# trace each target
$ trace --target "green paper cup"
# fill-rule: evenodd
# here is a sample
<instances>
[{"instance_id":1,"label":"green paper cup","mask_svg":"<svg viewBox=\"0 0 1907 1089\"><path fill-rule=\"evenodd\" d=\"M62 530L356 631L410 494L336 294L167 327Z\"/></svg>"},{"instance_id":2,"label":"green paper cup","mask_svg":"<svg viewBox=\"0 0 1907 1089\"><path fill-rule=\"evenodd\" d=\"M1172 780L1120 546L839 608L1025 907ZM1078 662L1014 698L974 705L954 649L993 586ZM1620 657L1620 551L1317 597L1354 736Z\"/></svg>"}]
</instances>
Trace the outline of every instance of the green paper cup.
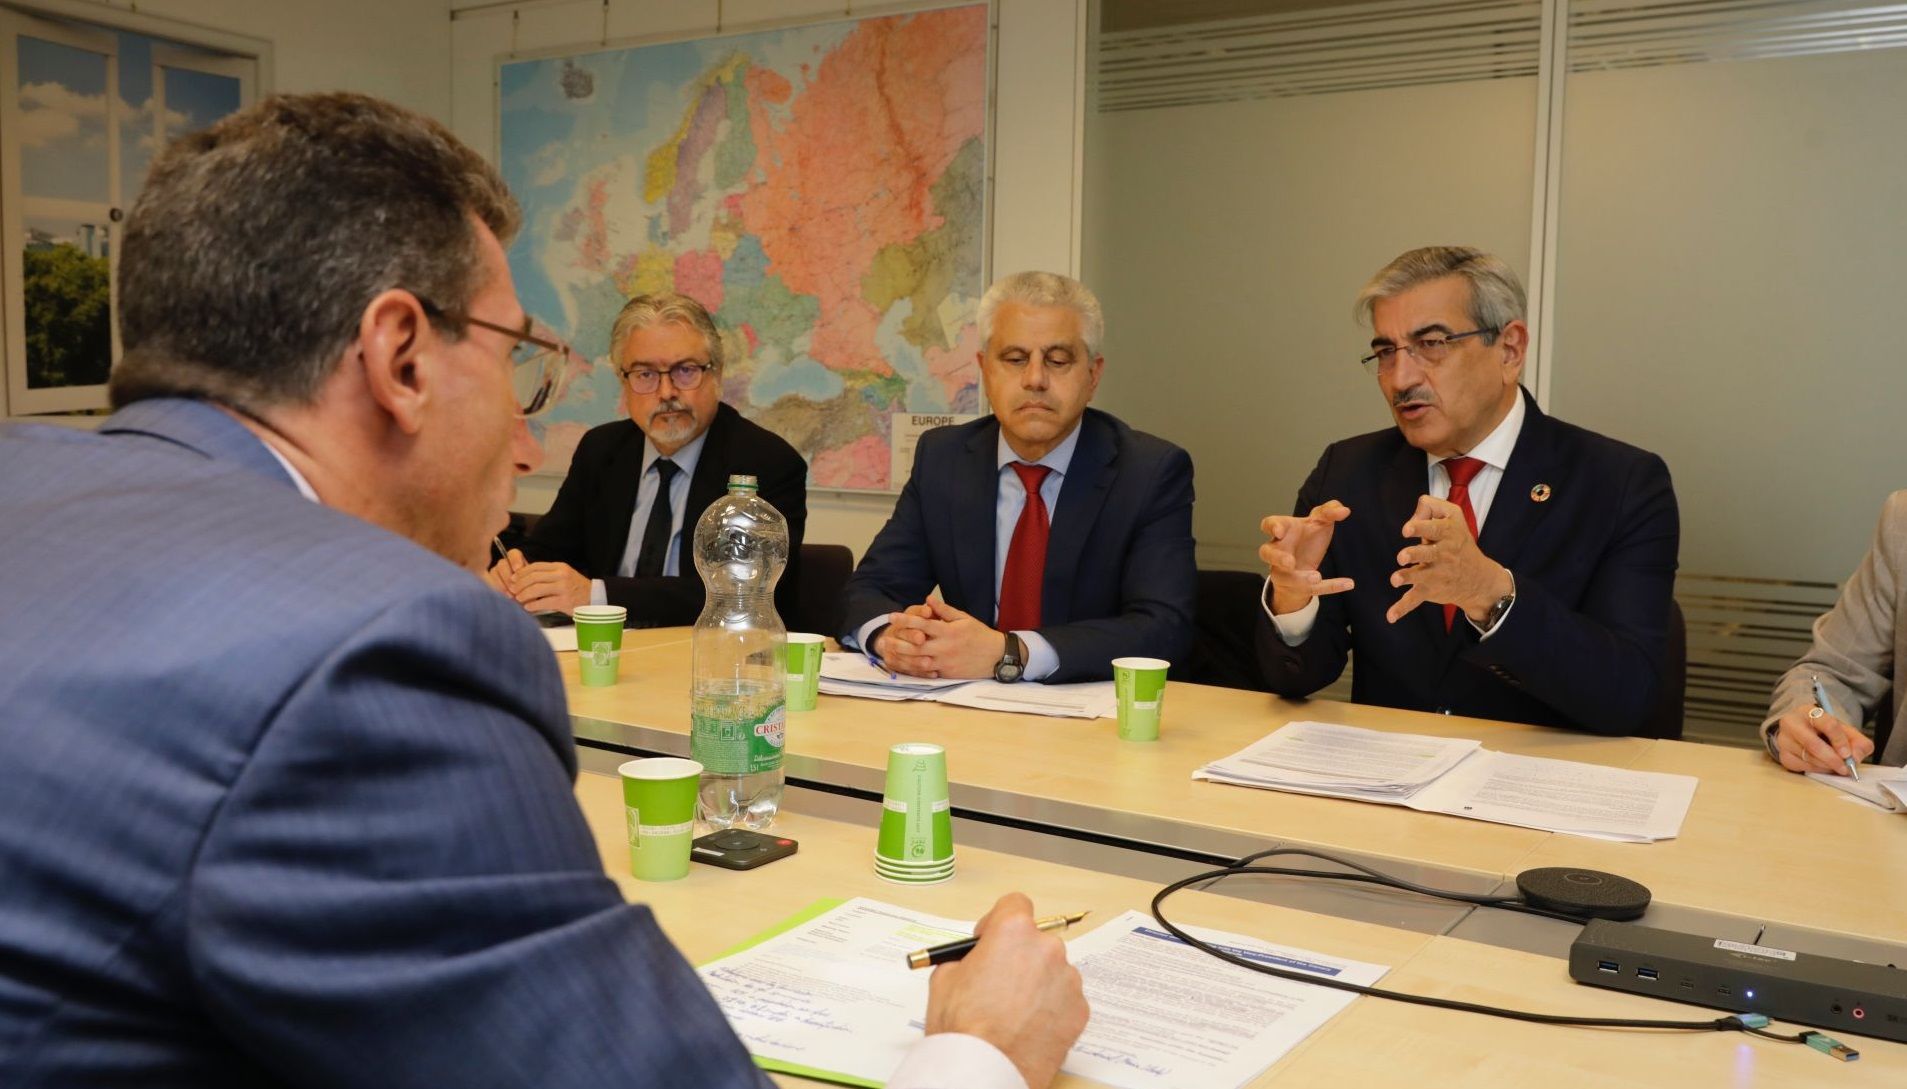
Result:
<instances>
[{"instance_id":1,"label":"green paper cup","mask_svg":"<svg viewBox=\"0 0 1907 1089\"><path fill-rule=\"evenodd\" d=\"M1164 687L1170 663L1162 659L1139 657L1125 657L1112 660L1117 701L1118 737L1130 741L1153 741L1158 739Z\"/></svg>"},{"instance_id":2,"label":"green paper cup","mask_svg":"<svg viewBox=\"0 0 1907 1089\"><path fill-rule=\"evenodd\" d=\"M616 683L627 611L625 607L584 605L573 612L576 627L580 680L583 686L608 686Z\"/></svg>"},{"instance_id":3,"label":"green paper cup","mask_svg":"<svg viewBox=\"0 0 1907 1089\"><path fill-rule=\"evenodd\" d=\"M619 767L622 778L632 877L648 881L674 880L686 876L689 869L697 794L703 766L694 760L671 757L630 760Z\"/></svg>"},{"instance_id":4,"label":"green paper cup","mask_svg":"<svg viewBox=\"0 0 1907 1089\"><path fill-rule=\"evenodd\" d=\"M788 711L808 711L816 708L818 696L819 673L824 649L824 637L816 634L789 632L784 647L785 675L785 706Z\"/></svg>"},{"instance_id":5,"label":"green paper cup","mask_svg":"<svg viewBox=\"0 0 1907 1089\"><path fill-rule=\"evenodd\" d=\"M877 860L892 863L892 869L936 869L953 861L953 844L944 747L932 744L906 743L893 746L890 751L882 817L876 845Z\"/></svg>"}]
</instances>

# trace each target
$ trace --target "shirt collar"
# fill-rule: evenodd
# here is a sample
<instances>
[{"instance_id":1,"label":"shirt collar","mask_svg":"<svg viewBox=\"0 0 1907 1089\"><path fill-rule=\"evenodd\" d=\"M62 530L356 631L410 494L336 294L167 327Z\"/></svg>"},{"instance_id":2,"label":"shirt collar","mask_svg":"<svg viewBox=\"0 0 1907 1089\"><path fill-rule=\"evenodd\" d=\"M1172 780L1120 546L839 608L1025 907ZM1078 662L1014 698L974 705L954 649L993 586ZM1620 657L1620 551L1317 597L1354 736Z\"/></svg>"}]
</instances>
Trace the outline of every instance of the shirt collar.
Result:
<instances>
[{"instance_id":1,"label":"shirt collar","mask_svg":"<svg viewBox=\"0 0 1907 1089\"><path fill-rule=\"evenodd\" d=\"M1079 439L1081 428L1077 422L1073 429L1053 450L1033 464L1046 466L1054 473L1063 477L1067 471ZM1003 470L1009 465L1023 460L1011 449L1003 430L997 438L996 455L996 470Z\"/></svg>"},{"instance_id":2,"label":"shirt collar","mask_svg":"<svg viewBox=\"0 0 1907 1089\"><path fill-rule=\"evenodd\" d=\"M305 476L269 442L262 442L265 448L284 470L302 495L307 499L321 504L321 500Z\"/></svg>"},{"instance_id":3,"label":"shirt collar","mask_svg":"<svg viewBox=\"0 0 1907 1089\"><path fill-rule=\"evenodd\" d=\"M1476 459L1500 471L1505 470L1525 419L1526 411L1522 393L1519 388L1511 410L1493 431L1473 448L1462 455ZM1432 464L1440 464L1444 459L1439 459Z\"/></svg>"},{"instance_id":4,"label":"shirt collar","mask_svg":"<svg viewBox=\"0 0 1907 1089\"><path fill-rule=\"evenodd\" d=\"M691 440L669 457L684 478L692 478L708 435L706 428L702 433ZM645 476L650 469L662 456L649 438L645 435L642 472Z\"/></svg>"}]
</instances>

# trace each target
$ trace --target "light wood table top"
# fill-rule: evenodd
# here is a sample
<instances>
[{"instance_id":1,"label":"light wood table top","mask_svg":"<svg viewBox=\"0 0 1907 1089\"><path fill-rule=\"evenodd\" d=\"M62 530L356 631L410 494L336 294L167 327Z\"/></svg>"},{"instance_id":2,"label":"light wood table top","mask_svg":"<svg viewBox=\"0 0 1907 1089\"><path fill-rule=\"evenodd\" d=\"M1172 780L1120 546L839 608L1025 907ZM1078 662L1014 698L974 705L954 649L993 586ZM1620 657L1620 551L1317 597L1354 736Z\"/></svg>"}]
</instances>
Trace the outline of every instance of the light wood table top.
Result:
<instances>
[{"instance_id":1,"label":"light wood table top","mask_svg":"<svg viewBox=\"0 0 1907 1089\"><path fill-rule=\"evenodd\" d=\"M1907 1070L1907 1046L1857 1038L1862 1062L1842 1066L1807 1048L1722 1034L1659 1034L1545 1027L1361 998L1250 1085L1281 1086L1417 1084L1556 1089L1644 1085L1797 1085L1898 1086ZM584 772L575 792L594 833L607 871L630 900L651 906L664 929L692 962L700 963L774 925L817 898L864 896L949 917L977 918L1005 891L1025 891L1041 910L1091 908L1101 921L1127 908L1144 911L1155 888L1149 883L962 846L957 878L944 885L920 889L881 882L871 871L873 829L784 810L776 828L801 841L798 855L747 874L696 865L682 881L646 884L629 878L619 783L612 776ZM1220 928L1290 945L1394 966L1384 983L1398 989L1594 1015L1701 1019L1699 1010L1572 984L1561 960L1189 890L1173 899L1173 921ZM783 1086L814 1085L805 1079L777 1077ZM1060 1086L1091 1086L1081 1078L1061 1077Z\"/></svg>"},{"instance_id":2,"label":"light wood table top","mask_svg":"<svg viewBox=\"0 0 1907 1089\"><path fill-rule=\"evenodd\" d=\"M1639 760L1651 742L1325 701L1292 701L1240 690L1174 683L1167 688L1160 741L1148 743L1121 742L1112 719L1086 720L997 713L920 701L892 702L822 695L816 711L789 713L786 748L790 776L877 792L882 788L888 748L906 740L946 745L953 805L1003 816L1233 857L1276 839L1490 875L1512 874L1549 834L1383 806L1193 781L1193 769L1245 747L1290 720L1306 718L1372 728L1478 739L1491 749L1625 767ZM617 686L585 689L575 684L574 657L562 656L578 735L628 740L636 746L686 752L689 717L689 647L686 638L625 659Z\"/></svg>"},{"instance_id":3,"label":"light wood table top","mask_svg":"<svg viewBox=\"0 0 1907 1089\"><path fill-rule=\"evenodd\" d=\"M1233 858L1274 841L1328 848L1473 875L1471 888L1536 866L1569 865L1607 870L1642 881L1662 904L1824 932L1907 944L1907 817L1878 812L1774 766L1760 752L1682 742L1600 737L1547 728L1317 700L1293 701L1239 690L1175 683L1168 685L1161 741L1121 742L1112 720L1080 720L999 713L916 701L890 702L822 695L815 711L789 714L787 768L791 777L879 793L888 747L901 741L930 741L947 746L952 803L959 809ZM1366 803L1192 781L1194 768L1244 747L1289 720L1306 718L1382 730L1476 739L1491 750L1696 776L1701 782L1679 838L1652 844L1618 844ZM626 658L618 685L585 690L575 683L574 655L562 655L576 733L686 754L689 716L689 628L650 630L648 649Z\"/></svg>"}]
</instances>

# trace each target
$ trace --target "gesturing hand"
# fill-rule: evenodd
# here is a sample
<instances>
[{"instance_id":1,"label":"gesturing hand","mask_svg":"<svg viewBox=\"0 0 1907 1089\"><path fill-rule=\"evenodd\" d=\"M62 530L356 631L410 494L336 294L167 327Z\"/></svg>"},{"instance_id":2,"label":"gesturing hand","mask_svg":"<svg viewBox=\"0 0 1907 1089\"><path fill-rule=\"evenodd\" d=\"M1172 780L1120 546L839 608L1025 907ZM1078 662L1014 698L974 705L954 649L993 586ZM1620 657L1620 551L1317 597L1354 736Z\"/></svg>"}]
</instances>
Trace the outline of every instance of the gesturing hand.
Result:
<instances>
[{"instance_id":1,"label":"gesturing hand","mask_svg":"<svg viewBox=\"0 0 1907 1089\"><path fill-rule=\"evenodd\" d=\"M1419 543L1403 548L1396 557L1401 568L1390 576L1391 586L1410 588L1388 611L1385 618L1393 624L1423 603L1454 604L1478 624L1487 618L1495 602L1512 591L1513 583L1509 571L1480 551L1462 512L1454 502L1422 495L1410 520L1402 527L1402 537L1419 539Z\"/></svg>"},{"instance_id":2,"label":"gesturing hand","mask_svg":"<svg viewBox=\"0 0 1907 1089\"><path fill-rule=\"evenodd\" d=\"M1335 499L1314 507L1306 517L1274 515L1262 519L1261 528L1269 540L1259 548L1259 556L1269 566L1273 592L1272 612L1282 615L1303 609L1315 596L1343 592L1354 588L1354 580L1347 578L1324 579L1318 569L1330 545L1336 524L1350 517L1351 510Z\"/></svg>"}]
</instances>

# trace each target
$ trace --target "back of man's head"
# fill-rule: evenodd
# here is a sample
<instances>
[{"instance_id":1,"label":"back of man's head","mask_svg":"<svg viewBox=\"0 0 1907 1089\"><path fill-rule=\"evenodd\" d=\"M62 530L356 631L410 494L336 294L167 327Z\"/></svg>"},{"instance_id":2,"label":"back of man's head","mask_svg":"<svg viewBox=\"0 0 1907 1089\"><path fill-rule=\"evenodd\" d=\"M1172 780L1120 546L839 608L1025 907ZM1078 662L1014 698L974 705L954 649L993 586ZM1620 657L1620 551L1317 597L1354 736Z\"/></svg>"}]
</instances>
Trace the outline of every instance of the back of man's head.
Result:
<instances>
[{"instance_id":1,"label":"back of man's head","mask_svg":"<svg viewBox=\"0 0 1907 1089\"><path fill-rule=\"evenodd\" d=\"M393 288L407 289L452 316L442 327L454 338L456 316L481 284L477 221L507 244L519 224L519 209L495 169L437 122L392 104L355 93L278 95L171 145L157 158L128 220L118 269L122 358L109 384L114 407L157 396L202 396L254 414L276 405L309 404L356 333L364 309L377 294Z\"/></svg>"}]
</instances>

